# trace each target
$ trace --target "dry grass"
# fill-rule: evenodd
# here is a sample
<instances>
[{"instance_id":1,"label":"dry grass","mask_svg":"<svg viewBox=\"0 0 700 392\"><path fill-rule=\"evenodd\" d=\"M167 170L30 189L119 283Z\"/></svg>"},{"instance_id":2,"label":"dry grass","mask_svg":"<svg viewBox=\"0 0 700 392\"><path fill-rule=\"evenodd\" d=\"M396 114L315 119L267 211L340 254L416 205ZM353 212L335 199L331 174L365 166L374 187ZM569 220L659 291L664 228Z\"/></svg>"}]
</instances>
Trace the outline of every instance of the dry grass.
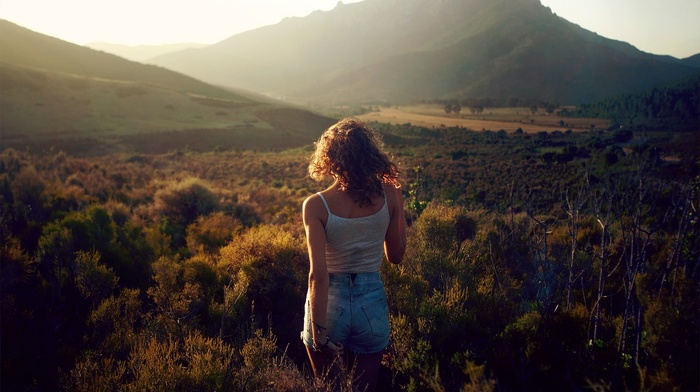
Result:
<instances>
[{"instance_id":1,"label":"dry grass","mask_svg":"<svg viewBox=\"0 0 700 392\"><path fill-rule=\"evenodd\" d=\"M468 112L468 108L464 108L460 114L446 114L442 107L437 105L410 105L412 106L388 107L379 108L379 112L372 112L358 116L361 120L398 124L409 123L430 128L435 127L454 127L459 126L473 130L488 130L497 131L502 129L508 132L514 132L519 128L526 132L552 131L557 130L564 131L568 129L575 131L591 130L591 124L595 124L595 128L606 128L610 125L607 120L593 119L584 119L562 118L553 114L549 115L543 112L539 112L533 115L528 108L502 108L486 109L483 113L476 115ZM559 122L563 120L567 124L563 125Z\"/></svg>"}]
</instances>

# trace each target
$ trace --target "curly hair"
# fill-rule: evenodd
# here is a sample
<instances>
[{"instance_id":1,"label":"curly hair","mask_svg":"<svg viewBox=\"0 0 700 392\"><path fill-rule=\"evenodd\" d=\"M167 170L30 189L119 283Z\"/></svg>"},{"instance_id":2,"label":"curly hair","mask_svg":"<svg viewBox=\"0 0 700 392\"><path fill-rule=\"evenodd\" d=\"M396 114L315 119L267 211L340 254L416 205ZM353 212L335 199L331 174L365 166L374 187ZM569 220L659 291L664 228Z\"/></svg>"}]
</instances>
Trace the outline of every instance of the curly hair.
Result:
<instances>
[{"instance_id":1,"label":"curly hair","mask_svg":"<svg viewBox=\"0 0 700 392\"><path fill-rule=\"evenodd\" d=\"M398 178L400 173L397 167L381 149L382 143L377 133L367 125L358 120L347 118L341 120L327 129L315 144L316 148L309 165L309 173L311 178L320 181L330 174L339 184L341 190L347 191L354 201L362 207L371 205L371 199L381 196L383 192L383 184L390 184L399 188Z\"/></svg>"}]
</instances>

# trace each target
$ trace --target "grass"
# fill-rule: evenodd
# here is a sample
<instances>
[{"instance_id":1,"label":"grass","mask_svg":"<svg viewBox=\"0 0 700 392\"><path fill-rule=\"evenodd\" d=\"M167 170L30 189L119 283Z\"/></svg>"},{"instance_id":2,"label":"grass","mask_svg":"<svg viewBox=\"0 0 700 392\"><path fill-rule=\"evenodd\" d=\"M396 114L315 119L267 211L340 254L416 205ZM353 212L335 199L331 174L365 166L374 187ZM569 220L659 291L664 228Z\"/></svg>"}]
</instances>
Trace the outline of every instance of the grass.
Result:
<instances>
[{"instance_id":1,"label":"grass","mask_svg":"<svg viewBox=\"0 0 700 392\"><path fill-rule=\"evenodd\" d=\"M124 135L142 132L199 127L224 127L243 124L247 120L256 119L250 110L251 104L235 106L223 107L213 106L199 97L144 83L99 79L3 65L3 93L0 99L3 114L2 125L5 135L10 136L19 133L26 135L69 131L78 132L97 132Z\"/></svg>"},{"instance_id":2,"label":"grass","mask_svg":"<svg viewBox=\"0 0 700 392\"><path fill-rule=\"evenodd\" d=\"M142 82L122 81L75 75L0 63L3 85L0 100L2 148L29 149L37 151L55 149L77 154L99 154L118 151L154 152L161 153L187 147L202 150L241 148L274 149L298 147L315 139L333 120L303 110L247 100L237 100L190 94Z\"/></svg>"}]
</instances>

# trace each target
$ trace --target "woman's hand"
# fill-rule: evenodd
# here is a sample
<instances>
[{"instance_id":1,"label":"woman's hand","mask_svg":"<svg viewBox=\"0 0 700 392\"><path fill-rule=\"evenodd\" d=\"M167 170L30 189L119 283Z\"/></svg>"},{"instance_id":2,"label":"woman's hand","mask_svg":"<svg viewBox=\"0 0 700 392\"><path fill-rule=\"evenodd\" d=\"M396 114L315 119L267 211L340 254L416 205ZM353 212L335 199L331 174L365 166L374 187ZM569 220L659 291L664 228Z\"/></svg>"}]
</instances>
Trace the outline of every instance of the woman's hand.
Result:
<instances>
[{"instance_id":1,"label":"woman's hand","mask_svg":"<svg viewBox=\"0 0 700 392\"><path fill-rule=\"evenodd\" d=\"M326 343L321 346L314 349L316 351L318 351L328 356L334 357L337 356L344 356L344 347L341 342L336 343L327 338Z\"/></svg>"},{"instance_id":2,"label":"woman's hand","mask_svg":"<svg viewBox=\"0 0 700 392\"><path fill-rule=\"evenodd\" d=\"M344 347L341 342L335 343L329 340L329 343L325 352L329 355L335 357L340 357L344 356Z\"/></svg>"}]
</instances>

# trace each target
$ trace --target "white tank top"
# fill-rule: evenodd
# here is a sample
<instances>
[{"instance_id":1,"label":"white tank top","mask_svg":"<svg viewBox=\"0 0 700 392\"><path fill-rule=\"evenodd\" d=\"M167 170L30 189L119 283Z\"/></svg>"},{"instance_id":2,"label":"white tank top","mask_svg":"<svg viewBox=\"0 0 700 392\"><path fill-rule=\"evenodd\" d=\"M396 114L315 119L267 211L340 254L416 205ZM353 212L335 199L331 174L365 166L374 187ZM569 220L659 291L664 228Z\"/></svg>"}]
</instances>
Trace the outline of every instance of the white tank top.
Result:
<instances>
[{"instance_id":1,"label":"white tank top","mask_svg":"<svg viewBox=\"0 0 700 392\"><path fill-rule=\"evenodd\" d=\"M375 272L379 271L384 251L384 241L390 220L386 198L384 196L384 204L380 210L369 216L354 218L345 218L332 214L327 202L321 193L318 193L325 206L328 213L328 218L325 226L326 242L326 265L329 273L356 273Z\"/></svg>"}]
</instances>

